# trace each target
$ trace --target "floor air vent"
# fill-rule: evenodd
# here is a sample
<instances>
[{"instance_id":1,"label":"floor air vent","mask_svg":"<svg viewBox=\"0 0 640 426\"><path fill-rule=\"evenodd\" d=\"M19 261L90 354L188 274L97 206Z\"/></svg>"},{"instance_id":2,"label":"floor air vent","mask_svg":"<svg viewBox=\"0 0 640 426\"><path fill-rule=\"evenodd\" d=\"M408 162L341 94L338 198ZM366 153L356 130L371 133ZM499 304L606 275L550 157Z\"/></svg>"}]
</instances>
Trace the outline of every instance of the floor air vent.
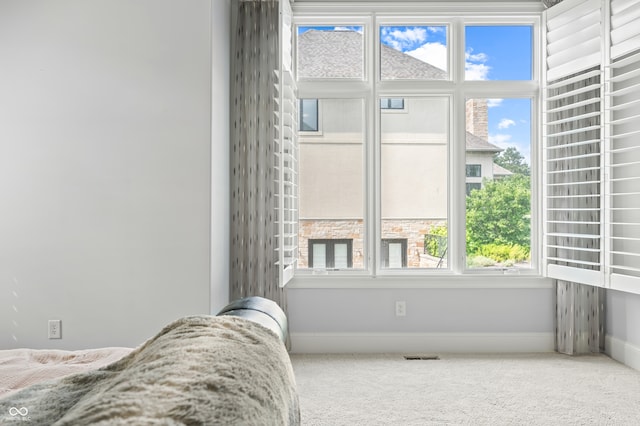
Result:
<instances>
[{"instance_id":1,"label":"floor air vent","mask_svg":"<svg viewBox=\"0 0 640 426\"><path fill-rule=\"evenodd\" d=\"M405 355L404 358L406 360L440 360L439 356L435 355Z\"/></svg>"}]
</instances>

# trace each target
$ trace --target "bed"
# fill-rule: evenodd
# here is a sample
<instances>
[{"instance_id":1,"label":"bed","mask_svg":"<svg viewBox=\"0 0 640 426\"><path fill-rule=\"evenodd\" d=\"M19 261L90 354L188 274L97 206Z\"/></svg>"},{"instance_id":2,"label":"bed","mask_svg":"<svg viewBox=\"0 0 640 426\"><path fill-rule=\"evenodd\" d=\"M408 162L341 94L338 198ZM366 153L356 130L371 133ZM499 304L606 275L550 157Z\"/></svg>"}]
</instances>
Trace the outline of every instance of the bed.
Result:
<instances>
[{"instance_id":1,"label":"bed","mask_svg":"<svg viewBox=\"0 0 640 426\"><path fill-rule=\"evenodd\" d=\"M40 425L294 425L301 423L294 375L284 341L286 337L286 316L275 303L263 298L247 298L231 303L216 316L192 316L181 318L164 327L158 334L135 349L117 348L77 351L44 351L21 349L0 352L0 422L25 421Z\"/></svg>"}]
</instances>

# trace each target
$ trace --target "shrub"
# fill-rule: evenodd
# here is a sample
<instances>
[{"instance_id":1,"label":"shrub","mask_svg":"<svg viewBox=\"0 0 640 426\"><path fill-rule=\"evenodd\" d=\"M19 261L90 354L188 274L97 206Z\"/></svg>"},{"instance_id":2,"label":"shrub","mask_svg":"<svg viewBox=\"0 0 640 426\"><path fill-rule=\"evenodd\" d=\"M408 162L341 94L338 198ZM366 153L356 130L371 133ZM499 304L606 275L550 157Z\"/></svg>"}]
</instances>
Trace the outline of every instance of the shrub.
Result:
<instances>
[{"instance_id":1,"label":"shrub","mask_svg":"<svg viewBox=\"0 0 640 426\"><path fill-rule=\"evenodd\" d=\"M529 257L529 251L527 248L517 244L512 245L508 244L484 244L478 249L477 254L494 260L498 262L502 262L511 261L511 263L527 260Z\"/></svg>"},{"instance_id":2,"label":"shrub","mask_svg":"<svg viewBox=\"0 0 640 426\"><path fill-rule=\"evenodd\" d=\"M525 247L530 244L530 199L531 195L529 177L520 175L514 175L503 179L492 181L485 181L482 189L471 192L466 200L467 250L471 253L476 253L484 245L490 244L511 245L515 244Z\"/></svg>"},{"instance_id":3,"label":"shrub","mask_svg":"<svg viewBox=\"0 0 640 426\"><path fill-rule=\"evenodd\" d=\"M497 262L495 260L479 255L474 255L476 256L471 256L467 258L467 266L470 268L474 268L494 266Z\"/></svg>"},{"instance_id":4,"label":"shrub","mask_svg":"<svg viewBox=\"0 0 640 426\"><path fill-rule=\"evenodd\" d=\"M447 247L447 228L444 224L440 226L437 226L430 229L428 234L426 234L424 242L426 251L429 255L436 257L440 257L444 255Z\"/></svg>"}]
</instances>

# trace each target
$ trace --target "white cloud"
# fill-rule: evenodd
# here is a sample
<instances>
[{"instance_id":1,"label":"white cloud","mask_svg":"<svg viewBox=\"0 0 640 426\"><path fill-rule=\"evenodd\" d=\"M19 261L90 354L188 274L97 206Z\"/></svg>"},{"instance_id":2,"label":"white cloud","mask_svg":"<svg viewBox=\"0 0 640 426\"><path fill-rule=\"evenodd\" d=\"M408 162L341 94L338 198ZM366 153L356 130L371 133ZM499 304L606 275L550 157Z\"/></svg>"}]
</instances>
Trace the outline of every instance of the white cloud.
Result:
<instances>
[{"instance_id":1,"label":"white cloud","mask_svg":"<svg viewBox=\"0 0 640 426\"><path fill-rule=\"evenodd\" d=\"M414 50L406 52L409 55L446 71L447 69L447 47L440 43L426 43Z\"/></svg>"},{"instance_id":2,"label":"white cloud","mask_svg":"<svg viewBox=\"0 0 640 426\"><path fill-rule=\"evenodd\" d=\"M501 129L506 129L516 124L514 120L503 118L498 124L498 128Z\"/></svg>"},{"instance_id":3,"label":"white cloud","mask_svg":"<svg viewBox=\"0 0 640 426\"><path fill-rule=\"evenodd\" d=\"M488 99L487 100L487 106L490 108L501 106L503 99L497 98L490 98Z\"/></svg>"},{"instance_id":4,"label":"white cloud","mask_svg":"<svg viewBox=\"0 0 640 426\"><path fill-rule=\"evenodd\" d=\"M465 54L466 63L465 64L465 80L488 80L488 74L491 69L492 68L484 63L488 61L488 56L483 53L478 53L474 54L473 49L469 49Z\"/></svg>"},{"instance_id":5,"label":"white cloud","mask_svg":"<svg viewBox=\"0 0 640 426\"><path fill-rule=\"evenodd\" d=\"M333 28L334 31L353 31L363 34L363 27L350 27L342 26L338 26Z\"/></svg>"},{"instance_id":6,"label":"white cloud","mask_svg":"<svg viewBox=\"0 0 640 426\"><path fill-rule=\"evenodd\" d=\"M488 58L488 57L485 53L472 54L472 50L469 50L465 55L467 60L469 61L476 62L487 62Z\"/></svg>"},{"instance_id":7,"label":"white cloud","mask_svg":"<svg viewBox=\"0 0 640 426\"><path fill-rule=\"evenodd\" d=\"M419 43L426 41L427 37L427 29L420 27L414 27L412 28L407 28L403 30L397 29L391 30L387 28L383 28L381 36L382 42L398 50L403 50L411 47Z\"/></svg>"},{"instance_id":8,"label":"white cloud","mask_svg":"<svg viewBox=\"0 0 640 426\"><path fill-rule=\"evenodd\" d=\"M465 80L487 80L487 76L491 68L484 64L474 64L466 61L465 68Z\"/></svg>"},{"instance_id":9,"label":"white cloud","mask_svg":"<svg viewBox=\"0 0 640 426\"><path fill-rule=\"evenodd\" d=\"M488 140L489 142L502 148L505 148L509 146L508 143L511 139L513 135L507 134L495 134L493 135L489 135Z\"/></svg>"}]
</instances>

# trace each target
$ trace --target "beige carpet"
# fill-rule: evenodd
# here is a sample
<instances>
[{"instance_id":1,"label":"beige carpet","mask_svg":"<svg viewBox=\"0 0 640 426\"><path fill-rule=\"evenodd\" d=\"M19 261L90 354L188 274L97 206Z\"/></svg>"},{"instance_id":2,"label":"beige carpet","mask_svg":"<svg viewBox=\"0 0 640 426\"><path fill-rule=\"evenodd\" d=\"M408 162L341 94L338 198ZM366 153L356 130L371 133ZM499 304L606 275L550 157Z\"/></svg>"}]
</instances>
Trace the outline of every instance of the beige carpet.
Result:
<instances>
[{"instance_id":1,"label":"beige carpet","mask_svg":"<svg viewBox=\"0 0 640 426\"><path fill-rule=\"evenodd\" d=\"M640 425L640 373L602 355L572 357L552 353L548 354L469 355L439 354L440 360L405 360L402 354L378 355L291 355L298 388L303 425L351 425L571 425Z\"/></svg>"}]
</instances>

